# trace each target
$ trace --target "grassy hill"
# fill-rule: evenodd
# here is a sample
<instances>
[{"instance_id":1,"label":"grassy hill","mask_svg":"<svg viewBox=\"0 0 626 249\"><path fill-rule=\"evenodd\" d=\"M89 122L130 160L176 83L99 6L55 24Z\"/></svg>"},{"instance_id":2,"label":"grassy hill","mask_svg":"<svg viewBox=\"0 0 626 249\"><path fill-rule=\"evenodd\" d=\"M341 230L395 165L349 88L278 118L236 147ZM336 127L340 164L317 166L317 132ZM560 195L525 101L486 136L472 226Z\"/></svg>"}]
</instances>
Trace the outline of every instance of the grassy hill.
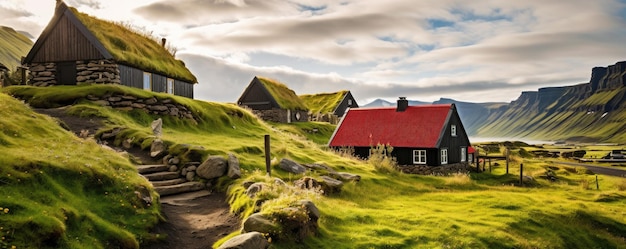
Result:
<instances>
[{"instance_id":1,"label":"grassy hill","mask_svg":"<svg viewBox=\"0 0 626 249\"><path fill-rule=\"evenodd\" d=\"M149 123L159 117L139 111L126 112L93 104L85 99L88 94L99 96L115 92L144 97L169 98L191 109L197 120L180 120L164 116L163 138L171 147L193 147L203 156L233 153L239 158L244 176L236 181L222 179L216 184L229 192L232 210L244 217L255 211L270 213L279 206L289 205L300 198L312 199L321 212L319 234L300 242L285 240L272 240L272 248L625 248L626 220L626 179L600 176L600 190L590 189L589 184L594 177L572 167L561 167L541 160L516 158L508 176L501 167L495 167L493 172L458 174L450 176L417 176L377 170L374 163L343 156L320 145L333 128L318 123L300 124L296 126L269 124L258 119L249 112L234 105L206 102L112 85L39 87L10 87L1 91L23 99L33 107L51 107L70 104L69 112L86 117L98 116L107 119L107 130L118 126L124 129L116 138L116 142L132 137L137 145L147 147L152 139ZM129 217L128 202L123 197L133 191L117 187L143 185L123 158L100 149L93 143L75 138L55 125L53 120L33 113L24 105L4 95L0 95L10 106L1 111L12 125L1 125L0 155L11 159L0 164L0 195L14 196L8 201L0 198L0 205L11 210L6 214L0 214L3 229L27 225L29 217L40 219L42 224L57 224L58 230L82 234L80 241L95 241L96 245L103 245L112 238L139 238L144 228L157 219L153 209L143 209L139 216ZM263 137L266 133L271 136L272 175L289 183L300 177L277 169L276 162L282 158L290 158L302 163L324 163L337 170L361 175L361 181L345 184L342 191L328 196L302 191L267 193L262 197L248 198L242 191L242 183L249 180L275 182L264 174ZM524 187L516 186L518 169L523 161L525 174L535 179ZM117 231L97 237L87 237L85 226L97 231ZM555 171L560 181L550 182L541 178L547 170ZM11 236L10 243L0 242L0 247L19 241L25 245L31 237ZM61 236L63 245L80 246L73 235ZM66 181L81 187L60 193L56 192ZM46 212L57 211L52 218L38 208L57 203ZM92 180L92 176L115 184L100 186ZM270 199L258 208L254 204L259 198ZM24 176L21 182L6 176L8 172L12 176ZM316 136L309 136L313 127L320 131ZM68 151L49 153L48 148L55 149ZM54 167L40 166L33 169L33 162ZM39 177L36 170L43 170L46 177ZM114 209L107 213L101 213L102 207ZM107 229L99 228L99 224L112 224ZM16 116L26 120L13 122ZM97 158L106 163L96 165ZM110 195L102 195L103 187ZM33 127L18 125L32 123ZM17 186L30 182L25 188ZM56 136L47 135L50 129ZM16 129L27 129L15 134ZM317 176L317 171L306 175ZM118 205L120 198L125 207Z\"/></svg>"},{"instance_id":2,"label":"grassy hill","mask_svg":"<svg viewBox=\"0 0 626 249\"><path fill-rule=\"evenodd\" d=\"M10 71L14 71L17 66L21 65L20 61L22 56L26 56L26 55L32 47L33 43L29 38L22 34L9 27L0 26L0 63L8 67Z\"/></svg>"}]
</instances>

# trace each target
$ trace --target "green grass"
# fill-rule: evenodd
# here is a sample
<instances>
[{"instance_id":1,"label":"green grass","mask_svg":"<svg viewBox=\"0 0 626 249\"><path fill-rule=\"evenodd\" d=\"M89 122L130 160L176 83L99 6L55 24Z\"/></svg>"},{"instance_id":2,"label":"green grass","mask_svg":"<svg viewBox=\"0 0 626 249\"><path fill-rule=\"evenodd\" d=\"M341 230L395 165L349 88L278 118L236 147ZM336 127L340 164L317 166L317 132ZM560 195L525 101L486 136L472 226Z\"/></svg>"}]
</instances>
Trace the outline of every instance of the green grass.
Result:
<instances>
[{"instance_id":1,"label":"green grass","mask_svg":"<svg viewBox=\"0 0 626 249\"><path fill-rule=\"evenodd\" d=\"M10 72L16 71L16 67L21 65L21 57L27 55L33 43L29 38L22 34L17 32L13 29L9 27L0 26L0 64L4 65L8 68Z\"/></svg>"},{"instance_id":2,"label":"green grass","mask_svg":"<svg viewBox=\"0 0 626 249\"><path fill-rule=\"evenodd\" d=\"M333 113L337 107L343 99L348 92L347 90L337 92L333 93L326 93L307 95L303 95L299 96L308 108L312 113L319 113L323 114L328 113Z\"/></svg>"},{"instance_id":3,"label":"green grass","mask_svg":"<svg viewBox=\"0 0 626 249\"><path fill-rule=\"evenodd\" d=\"M10 248L14 245L18 248L139 248L139 243L152 239L146 231L160 219L157 205L145 207L133 191L143 188L151 189L149 183L141 177L127 159L113 152L104 149L93 141L79 139L63 129L51 118L32 112L27 106L5 94L0 94L0 112L4 116L0 121L0 199L0 205L3 209L0 219L0 248Z\"/></svg>"},{"instance_id":4,"label":"green grass","mask_svg":"<svg viewBox=\"0 0 626 249\"><path fill-rule=\"evenodd\" d=\"M280 123L272 123L272 125L283 131L292 133L303 137L320 145L325 147L328 143L330 138L335 130L336 126L325 122L296 122L288 124Z\"/></svg>"},{"instance_id":5,"label":"green grass","mask_svg":"<svg viewBox=\"0 0 626 249\"><path fill-rule=\"evenodd\" d=\"M245 217L255 211L273 215L283 205L289 205L302 198L311 199L321 211L319 235L297 242L279 238L272 241L273 248L626 248L624 241L626 232L626 181L622 178L599 176L600 190L595 190L595 177L575 168L549 164L539 160L519 158L519 162L511 163L509 176L504 174L503 162L494 161L492 172L461 174L444 177L381 173L367 162L341 156L306 138L301 132L318 124L282 125L268 124L256 119L247 111L233 105L213 103L172 97L174 101L185 104L199 117L198 123L174 120L164 117L163 139L173 145L187 144L205 152L200 156L234 154L239 158L244 176L238 180L220 179L217 185L224 189L233 184L229 191L231 208ZM263 137L266 133L271 136L272 176L290 182L300 177L277 169L277 162L282 158L290 158L302 163L325 163L336 170L359 174L362 178L360 182L345 184L341 192L325 196L315 193L283 189L264 193L259 197L268 201L260 207L254 207L255 200L245 196L242 183L248 180L273 182L272 178L264 176ZM142 143L150 140L149 121L158 117L146 114L118 112L108 107L102 107L82 102L72 108L77 113L92 114L108 117L108 128L119 127L127 128L116 138L135 137ZM77 94L72 88L12 88L4 90L18 96L20 92L43 103L42 97L55 98L61 97L42 94L51 89L62 89L64 93ZM522 187L518 186L519 163L524 163L525 175L533 176L535 181ZM548 168L552 168L560 179L556 182L550 182L542 178ZM118 87L122 91L132 93L130 88ZM317 177L320 172L310 172L306 174ZM104 91L95 87L94 92Z\"/></svg>"},{"instance_id":6,"label":"green grass","mask_svg":"<svg viewBox=\"0 0 626 249\"><path fill-rule=\"evenodd\" d=\"M307 108L303 101L299 98L293 90L289 89L286 85L275 80L263 77L257 77L259 80L266 88L274 98L282 109L297 110L307 110Z\"/></svg>"},{"instance_id":7,"label":"green grass","mask_svg":"<svg viewBox=\"0 0 626 249\"><path fill-rule=\"evenodd\" d=\"M110 21L101 20L83 13L78 12L75 8L70 8L77 17L96 37L118 62L128 64L144 70L162 74L166 76L194 83L197 83L197 79L189 70L182 61L176 59L169 51L153 38L142 34Z\"/></svg>"}]
</instances>

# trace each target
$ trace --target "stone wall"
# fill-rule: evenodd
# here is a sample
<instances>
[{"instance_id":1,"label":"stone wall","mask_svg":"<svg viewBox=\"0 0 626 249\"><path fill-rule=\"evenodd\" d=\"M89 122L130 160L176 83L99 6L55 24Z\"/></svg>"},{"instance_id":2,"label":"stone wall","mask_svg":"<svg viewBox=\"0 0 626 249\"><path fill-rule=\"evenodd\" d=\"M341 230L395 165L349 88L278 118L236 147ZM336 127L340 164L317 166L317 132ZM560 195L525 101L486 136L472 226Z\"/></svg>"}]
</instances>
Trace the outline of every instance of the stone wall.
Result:
<instances>
[{"instance_id":1,"label":"stone wall","mask_svg":"<svg viewBox=\"0 0 626 249\"><path fill-rule=\"evenodd\" d=\"M29 81L28 85L39 86L51 86L57 84L56 77L56 63L33 63L29 65L29 75L28 77Z\"/></svg>"},{"instance_id":2,"label":"stone wall","mask_svg":"<svg viewBox=\"0 0 626 249\"><path fill-rule=\"evenodd\" d=\"M113 60L92 60L88 61L76 61L76 83L111 83L120 84L120 71L118 66ZM57 81L57 67L56 63L33 63L29 65L29 84L35 86L51 86L63 83Z\"/></svg>"},{"instance_id":3,"label":"stone wall","mask_svg":"<svg viewBox=\"0 0 626 249\"><path fill-rule=\"evenodd\" d=\"M89 61L77 61L76 66L77 72L76 81L80 83L111 83L120 84L120 71L118 65L114 61L110 60L93 60Z\"/></svg>"},{"instance_id":4,"label":"stone wall","mask_svg":"<svg viewBox=\"0 0 626 249\"><path fill-rule=\"evenodd\" d=\"M296 122L304 122L308 121L308 111L302 111L298 110L294 111L279 109L274 108L269 110L252 110L253 113L260 118L266 121L276 122L283 123L290 123L287 121ZM296 120L295 117L296 113L300 113L300 120Z\"/></svg>"},{"instance_id":5,"label":"stone wall","mask_svg":"<svg viewBox=\"0 0 626 249\"><path fill-rule=\"evenodd\" d=\"M174 103L172 99L158 99L154 97L148 98L138 98L134 96L124 95L117 93L113 94L107 94L100 97L89 95L88 94L87 99L102 106L109 106L118 110L129 111L137 109L145 111L145 112L157 115L170 116L181 118L193 119L197 121L200 120L192 114L194 113L182 104Z\"/></svg>"},{"instance_id":6,"label":"stone wall","mask_svg":"<svg viewBox=\"0 0 626 249\"><path fill-rule=\"evenodd\" d=\"M466 173L473 169L466 163L456 163L458 164L453 164L438 166L416 165L402 165L398 166L400 170L404 173L410 174L429 175L448 175L458 173Z\"/></svg>"},{"instance_id":7,"label":"stone wall","mask_svg":"<svg viewBox=\"0 0 626 249\"><path fill-rule=\"evenodd\" d=\"M316 113L311 113L313 114L309 114L309 119L310 121L323 122L327 122L331 124L338 124L338 122L340 119L338 116L331 113L324 114Z\"/></svg>"}]
</instances>

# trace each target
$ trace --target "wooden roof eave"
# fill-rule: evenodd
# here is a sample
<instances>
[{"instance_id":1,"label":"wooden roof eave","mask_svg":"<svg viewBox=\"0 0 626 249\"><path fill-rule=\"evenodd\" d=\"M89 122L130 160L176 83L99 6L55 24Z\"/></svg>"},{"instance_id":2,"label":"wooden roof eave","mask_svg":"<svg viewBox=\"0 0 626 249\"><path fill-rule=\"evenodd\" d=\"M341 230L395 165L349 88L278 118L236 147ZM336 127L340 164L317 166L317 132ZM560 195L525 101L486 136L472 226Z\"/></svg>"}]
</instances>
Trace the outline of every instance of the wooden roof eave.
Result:
<instances>
[{"instance_id":1,"label":"wooden roof eave","mask_svg":"<svg viewBox=\"0 0 626 249\"><path fill-rule=\"evenodd\" d=\"M52 19L46 27L35 43L32 48L22 62L22 64L31 63L37 53L41 48L54 28L58 23L64 15L67 16L69 21L76 26L76 27L101 54L105 59L111 59L114 57L104 47L101 43L74 14L62 0L55 9L55 13Z\"/></svg>"},{"instance_id":2,"label":"wooden roof eave","mask_svg":"<svg viewBox=\"0 0 626 249\"><path fill-rule=\"evenodd\" d=\"M446 118L440 133L437 141L435 145L436 148L439 149L441 148L441 144L444 136L445 136L446 130L450 122L452 116L455 111L455 105L453 104L451 104L450 110L449 110Z\"/></svg>"}]
</instances>

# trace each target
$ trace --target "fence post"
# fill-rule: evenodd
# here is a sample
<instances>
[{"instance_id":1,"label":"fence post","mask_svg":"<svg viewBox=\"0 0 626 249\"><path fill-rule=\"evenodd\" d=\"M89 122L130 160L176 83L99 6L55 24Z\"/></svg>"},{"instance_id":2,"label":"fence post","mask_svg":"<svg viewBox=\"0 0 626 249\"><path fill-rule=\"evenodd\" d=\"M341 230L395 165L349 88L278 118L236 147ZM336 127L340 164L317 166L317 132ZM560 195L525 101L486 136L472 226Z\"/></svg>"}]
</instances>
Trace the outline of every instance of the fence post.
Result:
<instances>
[{"instance_id":1,"label":"fence post","mask_svg":"<svg viewBox=\"0 0 626 249\"><path fill-rule=\"evenodd\" d=\"M599 184L598 179L598 175L595 176L596 180L596 185L598 191L599 189Z\"/></svg>"},{"instance_id":2,"label":"fence post","mask_svg":"<svg viewBox=\"0 0 626 249\"><path fill-rule=\"evenodd\" d=\"M519 184L520 186L524 186L524 164L522 163L520 163L519 168Z\"/></svg>"},{"instance_id":3,"label":"fence post","mask_svg":"<svg viewBox=\"0 0 626 249\"><path fill-rule=\"evenodd\" d=\"M266 170L267 174L271 177L271 170L270 154L271 156L270 149L270 135L266 135L264 136L265 148L265 154Z\"/></svg>"},{"instance_id":4,"label":"fence post","mask_svg":"<svg viewBox=\"0 0 626 249\"><path fill-rule=\"evenodd\" d=\"M507 154L505 155L506 159L505 159L506 161L506 173L508 176L509 172L509 149L507 146L505 153Z\"/></svg>"}]
</instances>

